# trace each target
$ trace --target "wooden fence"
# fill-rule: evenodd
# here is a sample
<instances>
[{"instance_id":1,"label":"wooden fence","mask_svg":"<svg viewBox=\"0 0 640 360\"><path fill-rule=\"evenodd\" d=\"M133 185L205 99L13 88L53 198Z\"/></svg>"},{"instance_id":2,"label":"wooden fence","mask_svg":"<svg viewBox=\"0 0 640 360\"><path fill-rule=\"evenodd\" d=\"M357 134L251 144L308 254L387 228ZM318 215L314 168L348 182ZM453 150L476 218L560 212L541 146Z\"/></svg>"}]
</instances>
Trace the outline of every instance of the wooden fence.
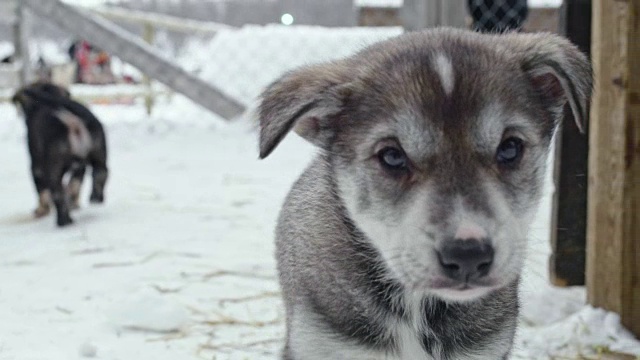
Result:
<instances>
[{"instance_id":1,"label":"wooden fence","mask_svg":"<svg viewBox=\"0 0 640 360\"><path fill-rule=\"evenodd\" d=\"M137 67L147 75L154 78L191 99L202 106L209 109L227 119L232 119L244 111L245 106L218 89L176 66L162 56L151 46L156 28L163 28L173 31L178 29L182 32L215 34L219 30L231 27L220 24L195 21L157 14L152 14L113 8L99 10L103 15L93 14L86 9L71 7L56 0L42 2L29 0L16 1L15 42L17 58L21 60L27 58L25 42L26 30L22 18L26 8L48 20L54 21L67 30L91 42L127 62ZM108 21L103 16L141 24L144 30L146 43L132 36L123 29ZM146 86L145 102L150 113L154 100L150 77L145 77L144 82ZM33 77L29 76L27 66L20 67L24 75L21 79L23 84Z\"/></svg>"},{"instance_id":2,"label":"wooden fence","mask_svg":"<svg viewBox=\"0 0 640 360\"><path fill-rule=\"evenodd\" d=\"M592 55L595 77L595 95L592 102L590 125L590 139L587 238L587 278L588 299L591 304L619 313L623 324L640 337L640 17L640 0L615 1L593 0L593 24Z\"/></svg>"}]
</instances>

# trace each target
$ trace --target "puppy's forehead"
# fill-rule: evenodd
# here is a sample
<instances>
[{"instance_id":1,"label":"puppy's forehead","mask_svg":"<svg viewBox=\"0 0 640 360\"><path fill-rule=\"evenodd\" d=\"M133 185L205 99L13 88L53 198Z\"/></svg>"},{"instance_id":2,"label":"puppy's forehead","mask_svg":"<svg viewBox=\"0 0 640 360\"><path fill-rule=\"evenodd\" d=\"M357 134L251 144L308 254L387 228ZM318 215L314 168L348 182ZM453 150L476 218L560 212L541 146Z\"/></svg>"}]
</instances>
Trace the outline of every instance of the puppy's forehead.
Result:
<instances>
[{"instance_id":1,"label":"puppy's forehead","mask_svg":"<svg viewBox=\"0 0 640 360\"><path fill-rule=\"evenodd\" d=\"M455 77L453 71L453 66L451 60L451 58L444 53L437 50L431 58L432 62L432 66L435 70L441 87L444 92L444 96L450 96L454 88L455 84Z\"/></svg>"},{"instance_id":2,"label":"puppy's forehead","mask_svg":"<svg viewBox=\"0 0 640 360\"><path fill-rule=\"evenodd\" d=\"M394 135L414 142L416 151L423 153L452 141L460 144L466 140L470 146L495 146L506 127L514 124L527 125L527 119L532 113L527 101L530 97L521 66L505 53L504 47L477 41L430 41L420 38L421 42L409 41L381 46L381 51L369 57L367 64L370 70L363 83L362 90L364 94L363 101L370 113L368 117L376 117L378 121L384 122L388 132L395 131ZM427 147L419 142L430 143Z\"/></svg>"},{"instance_id":3,"label":"puppy's forehead","mask_svg":"<svg viewBox=\"0 0 640 360\"><path fill-rule=\"evenodd\" d=\"M429 158L438 155L442 152L458 151L468 151L476 153L492 153L503 138L505 131L510 130L532 143L537 143L535 126L534 128L522 113L508 111L500 102L487 103L465 124L460 127L469 131L460 131L440 126L422 118L419 114L408 112L398 113L393 121L380 123L376 130L372 134L372 139L384 134L384 137L396 137L401 143L406 152L416 159Z\"/></svg>"},{"instance_id":4,"label":"puppy's forehead","mask_svg":"<svg viewBox=\"0 0 640 360\"><path fill-rule=\"evenodd\" d=\"M374 85L370 88L398 107L410 105L429 113L439 110L451 116L454 111L479 111L478 107L486 104L496 96L508 97L512 94L523 74L518 64L510 57L505 55L501 48L483 42L461 41L450 41L430 42L426 38L420 43L406 41L395 44L383 44L365 63L369 69L364 85Z\"/></svg>"}]
</instances>

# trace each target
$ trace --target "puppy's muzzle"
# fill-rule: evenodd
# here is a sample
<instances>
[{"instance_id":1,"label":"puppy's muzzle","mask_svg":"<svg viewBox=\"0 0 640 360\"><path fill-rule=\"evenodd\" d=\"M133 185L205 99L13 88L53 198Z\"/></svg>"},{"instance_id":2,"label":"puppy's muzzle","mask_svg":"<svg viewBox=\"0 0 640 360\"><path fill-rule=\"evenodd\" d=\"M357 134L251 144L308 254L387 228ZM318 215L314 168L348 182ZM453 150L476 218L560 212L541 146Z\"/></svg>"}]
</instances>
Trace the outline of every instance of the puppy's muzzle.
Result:
<instances>
[{"instance_id":1,"label":"puppy's muzzle","mask_svg":"<svg viewBox=\"0 0 640 360\"><path fill-rule=\"evenodd\" d=\"M494 255L494 250L488 239L475 239L455 239L445 242L441 249L437 250L437 254L442 273L451 279L464 284L473 283L480 280L488 274L492 266Z\"/></svg>"}]
</instances>

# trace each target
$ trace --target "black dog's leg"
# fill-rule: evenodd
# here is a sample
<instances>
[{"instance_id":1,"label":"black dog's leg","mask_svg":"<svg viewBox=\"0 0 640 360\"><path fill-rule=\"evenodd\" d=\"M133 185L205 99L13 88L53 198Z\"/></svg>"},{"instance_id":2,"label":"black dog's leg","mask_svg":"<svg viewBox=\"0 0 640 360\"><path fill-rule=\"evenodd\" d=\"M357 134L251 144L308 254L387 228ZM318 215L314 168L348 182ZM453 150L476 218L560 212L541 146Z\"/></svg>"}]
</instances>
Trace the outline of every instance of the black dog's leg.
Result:
<instances>
[{"instance_id":1,"label":"black dog's leg","mask_svg":"<svg viewBox=\"0 0 640 360\"><path fill-rule=\"evenodd\" d=\"M34 211L34 215L39 218L47 215L50 211L51 194L46 184L45 173L43 167L37 163L33 162L31 168L32 175L36 190L38 194L38 206Z\"/></svg>"},{"instance_id":2,"label":"black dog's leg","mask_svg":"<svg viewBox=\"0 0 640 360\"><path fill-rule=\"evenodd\" d=\"M89 161L92 168L92 178L93 182L92 191L90 198L90 203L100 203L104 202L104 190L108 175L108 170L106 164L106 149L103 147L93 151L89 155Z\"/></svg>"},{"instance_id":3,"label":"black dog's leg","mask_svg":"<svg viewBox=\"0 0 640 360\"><path fill-rule=\"evenodd\" d=\"M67 188L67 193L69 197L70 201L70 208L75 209L79 208L79 196L80 192L86 169L86 166L84 162L79 162L74 164L71 171L71 176L68 183Z\"/></svg>"},{"instance_id":4,"label":"black dog's leg","mask_svg":"<svg viewBox=\"0 0 640 360\"><path fill-rule=\"evenodd\" d=\"M57 226L63 226L68 225L73 222L69 214L69 207L67 198L62 181L65 170L63 162L50 159L48 171L49 188L51 191L52 198L57 210Z\"/></svg>"}]
</instances>

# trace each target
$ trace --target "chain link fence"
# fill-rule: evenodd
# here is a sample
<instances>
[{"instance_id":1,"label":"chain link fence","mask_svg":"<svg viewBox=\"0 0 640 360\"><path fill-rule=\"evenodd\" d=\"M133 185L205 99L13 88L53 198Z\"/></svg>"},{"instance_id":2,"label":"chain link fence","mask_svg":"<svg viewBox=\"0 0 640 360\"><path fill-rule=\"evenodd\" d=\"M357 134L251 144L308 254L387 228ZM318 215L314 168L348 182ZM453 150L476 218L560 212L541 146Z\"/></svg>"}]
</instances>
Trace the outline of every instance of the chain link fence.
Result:
<instances>
[{"instance_id":1,"label":"chain link fence","mask_svg":"<svg viewBox=\"0 0 640 360\"><path fill-rule=\"evenodd\" d=\"M483 32L502 32L515 29L520 29L528 14L527 0L468 0L468 5L471 16L473 20L473 29Z\"/></svg>"},{"instance_id":2,"label":"chain link fence","mask_svg":"<svg viewBox=\"0 0 640 360\"><path fill-rule=\"evenodd\" d=\"M267 26L246 26L239 29L221 31L209 40L193 40L186 45L177 57L179 62L188 69L247 105L251 104L263 88L284 72L299 66L340 58L351 54L374 42L402 33L402 28L327 28L323 27L271 25Z\"/></svg>"},{"instance_id":3,"label":"chain link fence","mask_svg":"<svg viewBox=\"0 0 640 360\"><path fill-rule=\"evenodd\" d=\"M222 28L214 33L207 34L184 31L166 30L161 26L154 28L154 45L182 67L214 85L222 91L247 105L251 105L262 88L282 73L298 66L344 57L374 42L400 34L403 30L399 27L373 28L347 26L327 27L308 25L289 26L271 24L267 25L250 25ZM472 27L478 31L497 32L520 28L528 13L527 0L467 0L468 13L473 20ZM173 2L157 2L158 8L150 10L163 11L169 15L182 16L190 11L190 6L204 6L205 3L181 0L181 13L172 14ZM142 36L149 28L149 22L117 22L137 36ZM230 1L225 5L216 4L206 8L208 14L213 11L230 11L245 1ZM130 76L132 72L140 79L139 73L128 66L123 66L117 59L114 63L116 75ZM344 4L337 6L340 0L324 4L323 14L344 10ZM46 20L34 17L31 23L37 25L32 29L37 34L43 25L48 33L51 26ZM56 31L56 43L69 44L76 39L69 35L65 36ZM284 11L290 7L271 6L267 17L273 18L276 11ZM142 3L131 2L134 8L141 9ZM36 52L51 48L47 46L37 46ZM46 63L52 52L48 52L42 56ZM295 12L300 12L301 8L290 6ZM393 6L399 6L398 1L393 1ZM256 1L252 0L245 2L250 5ZM61 47L61 54L67 50ZM300 17L310 18L308 14ZM352 11L352 17L358 12ZM344 20L345 25L351 22Z\"/></svg>"}]
</instances>

